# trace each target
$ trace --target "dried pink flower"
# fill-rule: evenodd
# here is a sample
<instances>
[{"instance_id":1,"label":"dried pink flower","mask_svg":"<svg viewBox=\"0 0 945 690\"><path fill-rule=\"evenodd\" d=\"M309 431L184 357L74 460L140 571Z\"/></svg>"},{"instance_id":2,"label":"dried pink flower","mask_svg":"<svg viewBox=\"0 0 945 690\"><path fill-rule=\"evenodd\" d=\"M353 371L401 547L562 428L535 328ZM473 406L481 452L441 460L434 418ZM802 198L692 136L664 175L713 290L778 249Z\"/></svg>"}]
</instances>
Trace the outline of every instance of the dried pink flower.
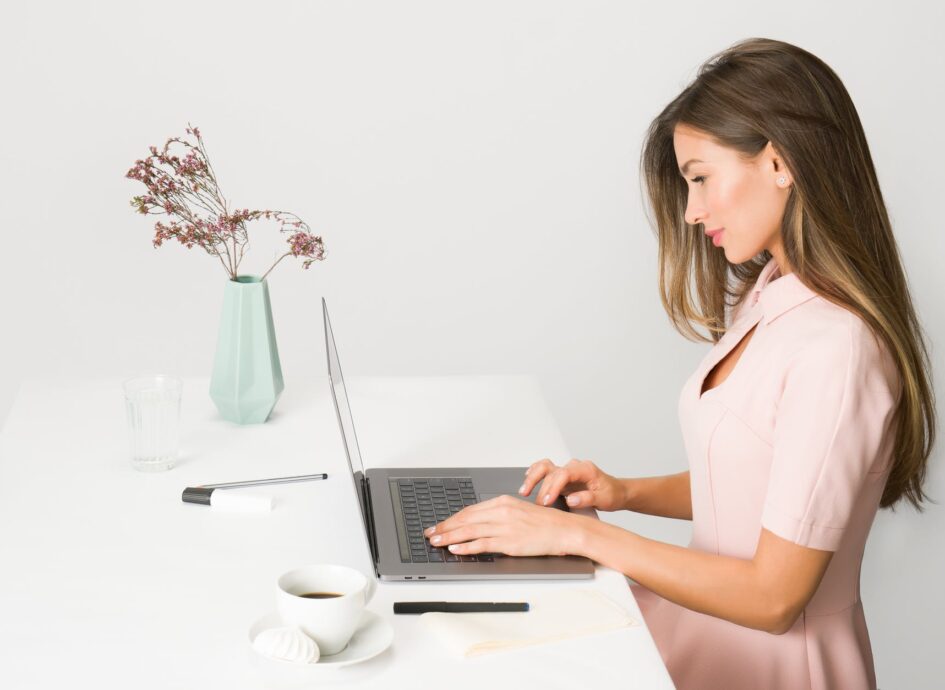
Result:
<instances>
[{"instance_id":1,"label":"dried pink flower","mask_svg":"<svg viewBox=\"0 0 945 690\"><path fill-rule=\"evenodd\" d=\"M169 225L157 220L152 245L159 248L166 240L175 239L189 249L196 245L219 258L231 280L235 279L248 242L245 223L262 218L279 221L279 231L292 233L287 240L289 251L279 257L263 276L263 280L285 256L307 257L302 266L307 270L312 262L324 260L325 253L322 237L310 234L308 225L294 214L285 211L238 209L231 212L219 188L198 128L188 125L186 133L196 137L196 144L177 137L169 138L160 152L156 146L149 146L150 156L135 161L134 166L127 171L126 177L143 183L149 193L133 197L130 203L137 213L149 215L166 215L171 217ZM188 150L183 158L170 152L172 143Z\"/></svg>"}]
</instances>

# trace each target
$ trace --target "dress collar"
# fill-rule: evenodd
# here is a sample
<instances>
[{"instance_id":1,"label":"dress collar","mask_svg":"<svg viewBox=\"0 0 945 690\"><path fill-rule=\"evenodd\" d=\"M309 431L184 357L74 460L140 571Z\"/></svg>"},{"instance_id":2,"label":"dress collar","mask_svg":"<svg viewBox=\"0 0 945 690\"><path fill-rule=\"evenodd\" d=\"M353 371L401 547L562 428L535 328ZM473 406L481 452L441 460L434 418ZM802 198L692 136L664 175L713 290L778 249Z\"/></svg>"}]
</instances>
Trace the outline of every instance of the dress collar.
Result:
<instances>
[{"instance_id":1,"label":"dress collar","mask_svg":"<svg viewBox=\"0 0 945 690\"><path fill-rule=\"evenodd\" d=\"M803 284L794 272L782 277L775 258L771 258L762 270L749 296L748 306L753 309L759 303L766 325L791 309L818 296L818 294Z\"/></svg>"}]
</instances>

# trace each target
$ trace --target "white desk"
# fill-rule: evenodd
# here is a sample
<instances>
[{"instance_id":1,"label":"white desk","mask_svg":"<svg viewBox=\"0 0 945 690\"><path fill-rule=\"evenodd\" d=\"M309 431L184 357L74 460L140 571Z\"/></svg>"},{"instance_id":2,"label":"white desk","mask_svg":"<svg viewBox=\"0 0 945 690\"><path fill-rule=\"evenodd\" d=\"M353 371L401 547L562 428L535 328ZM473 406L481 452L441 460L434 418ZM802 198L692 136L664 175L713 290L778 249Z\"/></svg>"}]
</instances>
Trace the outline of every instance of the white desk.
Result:
<instances>
[{"instance_id":1,"label":"white desk","mask_svg":"<svg viewBox=\"0 0 945 690\"><path fill-rule=\"evenodd\" d=\"M307 383L290 381L267 424L241 427L220 419L208 394L208 379L186 379L183 393L181 459L175 470L153 474L136 473L128 459L125 412L119 379L60 382L29 381L20 390L0 437L0 685L6 689L71 687L188 689L270 687L247 640L247 626L273 608L275 577L294 566L316 562L344 563L370 572L369 557L326 378ZM437 678L449 678L453 688L515 687L574 688L610 687L669 688L673 686L622 574L600 567L592 582L383 583L369 607L392 621L396 634L390 650L367 662L320 676L313 685L383 688L425 687ZM353 378L347 383L363 456L368 466L526 465L545 456L562 462L570 457L534 379L526 377ZM594 585L625 606L642 624L637 627L526 649L455 661L422 628L418 617L392 616L391 603L399 598L524 600L542 589ZM319 472L329 472L327 481L253 488L276 497L276 508L268 514L228 514L180 502L182 488L198 484Z\"/></svg>"}]
</instances>

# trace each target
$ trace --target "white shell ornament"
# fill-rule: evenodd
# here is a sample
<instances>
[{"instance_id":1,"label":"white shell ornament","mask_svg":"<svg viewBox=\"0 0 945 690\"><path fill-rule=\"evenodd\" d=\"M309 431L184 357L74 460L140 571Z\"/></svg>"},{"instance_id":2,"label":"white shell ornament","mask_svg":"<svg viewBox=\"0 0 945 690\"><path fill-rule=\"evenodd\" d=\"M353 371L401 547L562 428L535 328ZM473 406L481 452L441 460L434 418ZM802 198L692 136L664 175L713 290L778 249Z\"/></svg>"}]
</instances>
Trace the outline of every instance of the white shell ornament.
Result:
<instances>
[{"instance_id":1,"label":"white shell ornament","mask_svg":"<svg viewBox=\"0 0 945 690\"><path fill-rule=\"evenodd\" d=\"M316 642L297 627L280 627L267 629L259 633L253 641L253 646L258 653L273 659L300 664L316 663L320 657L320 651Z\"/></svg>"}]
</instances>

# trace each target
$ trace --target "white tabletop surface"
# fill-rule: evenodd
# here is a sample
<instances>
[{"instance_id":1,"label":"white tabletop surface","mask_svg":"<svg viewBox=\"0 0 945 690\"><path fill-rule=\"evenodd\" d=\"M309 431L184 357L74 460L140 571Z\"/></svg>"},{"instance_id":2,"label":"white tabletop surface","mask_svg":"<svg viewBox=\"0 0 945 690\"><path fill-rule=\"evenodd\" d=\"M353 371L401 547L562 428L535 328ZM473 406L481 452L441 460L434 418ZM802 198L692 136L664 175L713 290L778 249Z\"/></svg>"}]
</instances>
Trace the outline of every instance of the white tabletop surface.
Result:
<instances>
[{"instance_id":1,"label":"white tabletop surface","mask_svg":"<svg viewBox=\"0 0 945 690\"><path fill-rule=\"evenodd\" d=\"M150 474L134 471L129 462L125 413L120 379L29 381L22 386L0 436L0 688L272 688L292 686L252 652L246 633L254 620L273 610L276 576L298 565L320 562L343 563L371 573L370 560L326 378L290 383L266 424L241 426L221 420L209 396L208 378L185 379L182 408L181 459L172 471ZM567 688L667 688L673 686L622 574L599 566L593 582L381 583L369 608L393 623L393 646L372 660L342 669L313 672L300 687L418 688L446 680L451 688L518 687ZM445 377L352 377L347 386L366 466L524 466L545 456L563 462L571 458L534 378L516 376L453 376ZM638 626L551 644L466 659L451 658L415 616L393 616L391 602L408 599L456 600L469 599L522 600L553 587L598 587L641 622ZM319 472L329 472L329 480L249 489L276 498L273 512L234 515L180 502L184 486Z\"/></svg>"}]
</instances>

